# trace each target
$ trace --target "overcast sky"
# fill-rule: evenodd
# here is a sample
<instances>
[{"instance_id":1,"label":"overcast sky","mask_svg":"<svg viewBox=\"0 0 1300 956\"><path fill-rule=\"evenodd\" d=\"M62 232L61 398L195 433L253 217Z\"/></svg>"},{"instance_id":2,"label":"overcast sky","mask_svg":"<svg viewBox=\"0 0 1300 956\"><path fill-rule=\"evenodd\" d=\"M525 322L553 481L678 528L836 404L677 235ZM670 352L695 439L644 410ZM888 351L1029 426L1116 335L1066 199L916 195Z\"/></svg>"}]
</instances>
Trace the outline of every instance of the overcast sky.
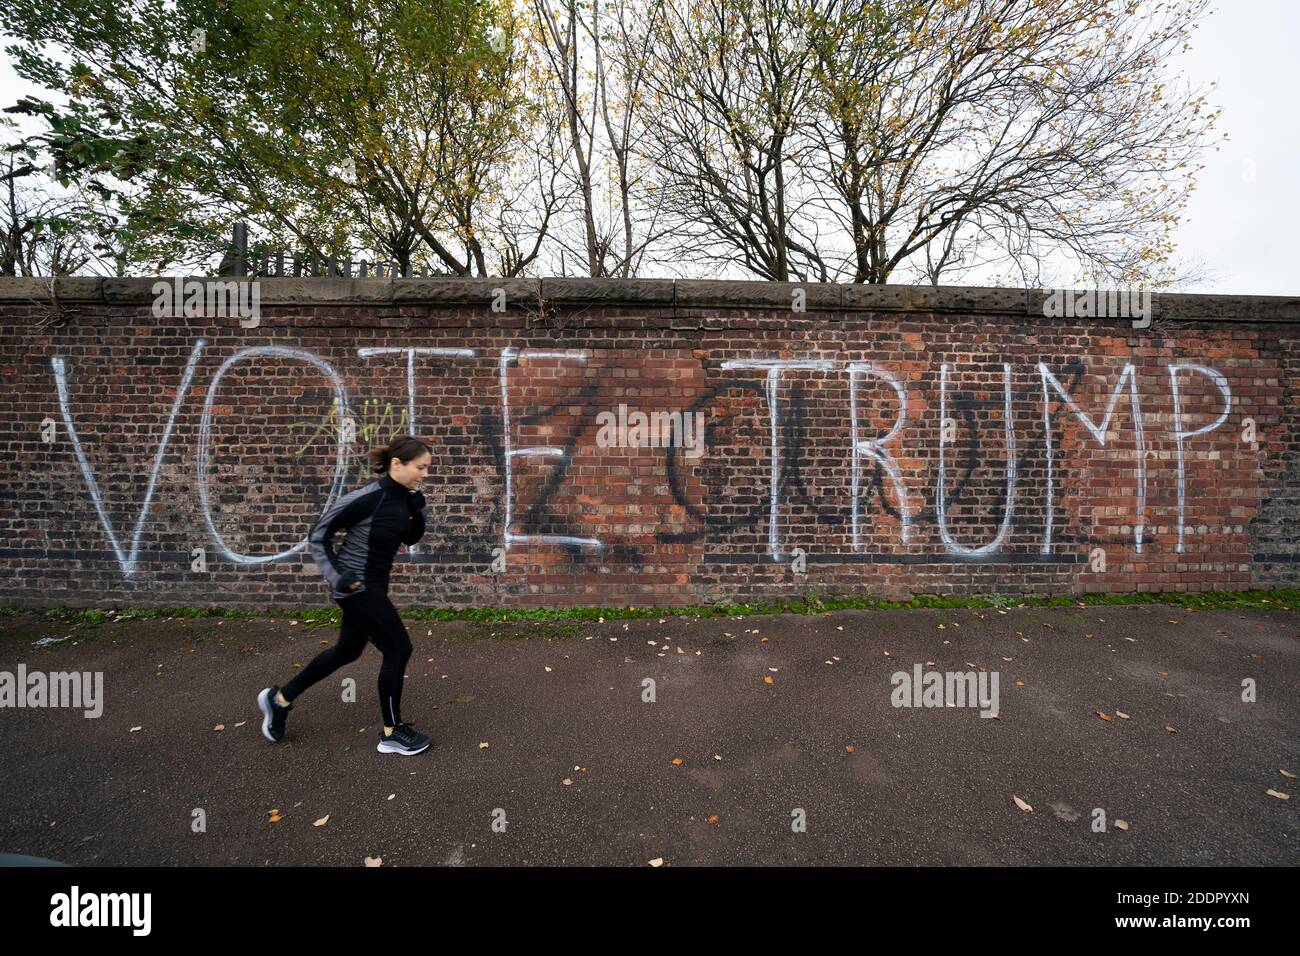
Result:
<instances>
[{"instance_id":1,"label":"overcast sky","mask_svg":"<svg viewBox=\"0 0 1300 956\"><path fill-rule=\"evenodd\" d=\"M1209 152L1178 236L1178 261L1199 266L1205 279L1183 290L1240 294L1300 295L1300 245L1295 237L1300 225L1300 141L1296 47L1300 39L1300 0L1238 0L1217 5L1194 35L1192 49L1177 59L1193 86L1219 82L1209 98L1212 105L1224 107L1217 132L1230 135L1217 152ZM0 54L0 104L9 105L30 89L16 78L5 56Z\"/></svg>"}]
</instances>

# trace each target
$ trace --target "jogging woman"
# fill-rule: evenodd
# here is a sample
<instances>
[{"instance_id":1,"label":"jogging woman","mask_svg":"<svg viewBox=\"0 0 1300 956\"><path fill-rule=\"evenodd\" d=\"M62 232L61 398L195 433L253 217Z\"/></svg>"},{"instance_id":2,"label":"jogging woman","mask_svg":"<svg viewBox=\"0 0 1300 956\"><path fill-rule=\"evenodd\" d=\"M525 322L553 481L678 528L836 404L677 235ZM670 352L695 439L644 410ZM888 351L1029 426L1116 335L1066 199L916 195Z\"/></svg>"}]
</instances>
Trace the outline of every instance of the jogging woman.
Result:
<instances>
[{"instance_id":1,"label":"jogging woman","mask_svg":"<svg viewBox=\"0 0 1300 956\"><path fill-rule=\"evenodd\" d=\"M331 596L343 610L339 642L319 654L284 686L274 685L261 691L257 700L264 716L262 734L275 743L284 737L286 720L293 701L309 687L360 657L368 638L384 655L378 679L382 724L377 749L380 753L417 754L430 747L431 739L400 719L400 701L405 668L413 650L410 637L387 593L391 565L400 544L414 545L425 532L425 499L418 487L427 474L432 458L429 446L410 435L401 435L386 446L369 451L370 470L383 475L342 497L320 517L308 536L313 559L331 586ZM336 553L331 540L339 529L347 529L345 541Z\"/></svg>"}]
</instances>

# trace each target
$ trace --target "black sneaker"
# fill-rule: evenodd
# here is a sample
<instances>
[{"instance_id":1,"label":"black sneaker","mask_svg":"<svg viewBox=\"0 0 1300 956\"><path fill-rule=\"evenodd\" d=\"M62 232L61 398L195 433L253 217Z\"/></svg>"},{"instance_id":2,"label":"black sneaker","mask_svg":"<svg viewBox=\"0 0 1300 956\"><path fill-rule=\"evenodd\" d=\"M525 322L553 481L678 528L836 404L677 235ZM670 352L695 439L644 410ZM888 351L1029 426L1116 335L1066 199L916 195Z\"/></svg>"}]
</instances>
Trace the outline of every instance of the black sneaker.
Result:
<instances>
[{"instance_id":1,"label":"black sneaker","mask_svg":"<svg viewBox=\"0 0 1300 956\"><path fill-rule=\"evenodd\" d=\"M283 707L274 699L281 688L277 685L264 689L258 696L258 704L264 715L262 730L264 737L273 742L278 742L284 737L285 727L288 712L292 709L292 703L287 707Z\"/></svg>"},{"instance_id":2,"label":"black sneaker","mask_svg":"<svg viewBox=\"0 0 1300 956\"><path fill-rule=\"evenodd\" d=\"M401 722L395 726L391 735L384 735L382 726L380 732L380 740L376 750L381 753L397 753L405 755L415 755L425 750L431 745L431 739L426 735L420 733L407 723Z\"/></svg>"}]
</instances>

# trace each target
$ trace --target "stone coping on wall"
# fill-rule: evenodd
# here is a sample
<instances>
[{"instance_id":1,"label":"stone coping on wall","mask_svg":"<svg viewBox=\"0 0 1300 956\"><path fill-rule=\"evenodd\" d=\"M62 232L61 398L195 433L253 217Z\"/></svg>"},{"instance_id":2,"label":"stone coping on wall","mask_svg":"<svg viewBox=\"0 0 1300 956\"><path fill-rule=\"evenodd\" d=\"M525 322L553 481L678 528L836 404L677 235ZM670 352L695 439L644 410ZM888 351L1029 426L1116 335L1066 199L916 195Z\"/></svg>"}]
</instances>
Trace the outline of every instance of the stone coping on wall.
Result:
<instances>
[{"instance_id":1,"label":"stone coping on wall","mask_svg":"<svg viewBox=\"0 0 1300 956\"><path fill-rule=\"evenodd\" d=\"M502 289L509 301L526 300L548 305L693 309L790 309L796 290L804 290L804 308L810 312L898 312L979 314L1046 318L1043 305L1051 290L983 287L770 282L723 280L538 278L528 279L466 278L260 278L259 299L262 305L489 305ZM1274 323L1300 323L1300 296L1271 296L1152 293L1152 318L1164 321ZM57 279L0 277L0 304L45 302L53 298L65 303L128 304L155 300L154 284L174 277L138 278L69 277ZM203 281L251 281L226 277L189 277ZM1129 326L1130 319L1114 319Z\"/></svg>"}]
</instances>

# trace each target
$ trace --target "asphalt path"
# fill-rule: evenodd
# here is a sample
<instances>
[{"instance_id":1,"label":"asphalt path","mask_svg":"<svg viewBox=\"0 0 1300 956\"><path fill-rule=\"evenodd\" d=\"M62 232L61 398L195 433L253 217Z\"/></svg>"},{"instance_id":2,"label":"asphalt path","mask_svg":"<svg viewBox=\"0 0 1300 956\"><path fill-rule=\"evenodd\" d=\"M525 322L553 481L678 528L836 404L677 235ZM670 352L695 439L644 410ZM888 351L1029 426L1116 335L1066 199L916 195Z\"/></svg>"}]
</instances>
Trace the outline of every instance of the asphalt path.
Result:
<instances>
[{"instance_id":1,"label":"asphalt path","mask_svg":"<svg viewBox=\"0 0 1300 956\"><path fill-rule=\"evenodd\" d=\"M284 681L337 633L275 618L127 619L72 626L27 613L0 619L0 671L103 673L103 715L90 719L71 707L0 707L0 852L95 865L275 864L381 865L1195 865L1300 863L1297 781L1282 772L1300 773L1300 615L1293 611L1202 611L1142 606L861 611L808 615L646 619L585 624L428 622L405 618L415 646L404 689L403 716L435 740L431 750L413 757L377 754L379 654L375 649L299 697L281 743L264 740L255 699L260 688ZM998 706L900 706L896 672L998 674ZM355 701L346 700L345 677L355 682Z\"/></svg>"}]
</instances>

